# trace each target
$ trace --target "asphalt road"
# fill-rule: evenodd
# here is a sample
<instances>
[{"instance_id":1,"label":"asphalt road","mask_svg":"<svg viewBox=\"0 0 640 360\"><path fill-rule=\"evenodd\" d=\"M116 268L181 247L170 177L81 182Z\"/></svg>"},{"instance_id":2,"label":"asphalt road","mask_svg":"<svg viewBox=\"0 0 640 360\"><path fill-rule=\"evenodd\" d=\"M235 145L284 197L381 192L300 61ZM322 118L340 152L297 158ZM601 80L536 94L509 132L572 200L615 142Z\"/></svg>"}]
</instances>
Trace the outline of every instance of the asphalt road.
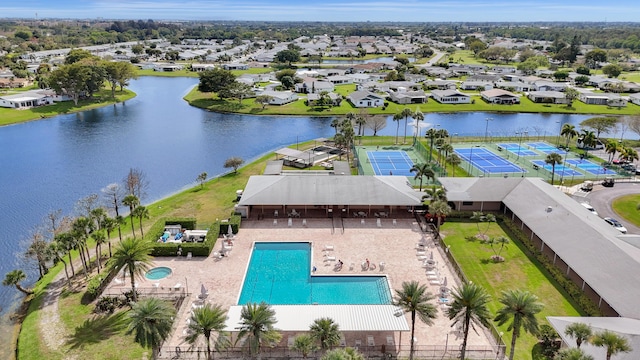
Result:
<instances>
[{"instance_id":1,"label":"asphalt road","mask_svg":"<svg viewBox=\"0 0 640 360\"><path fill-rule=\"evenodd\" d=\"M614 187L610 188L606 188L599 185L594 186L594 189L585 197L575 197L579 202L588 201L596 210L600 217L613 217L620 221L627 229L629 234L640 234L640 228L624 220L613 211L611 204L613 200L619 197L630 194L636 194L640 193L640 183L616 183Z\"/></svg>"}]
</instances>

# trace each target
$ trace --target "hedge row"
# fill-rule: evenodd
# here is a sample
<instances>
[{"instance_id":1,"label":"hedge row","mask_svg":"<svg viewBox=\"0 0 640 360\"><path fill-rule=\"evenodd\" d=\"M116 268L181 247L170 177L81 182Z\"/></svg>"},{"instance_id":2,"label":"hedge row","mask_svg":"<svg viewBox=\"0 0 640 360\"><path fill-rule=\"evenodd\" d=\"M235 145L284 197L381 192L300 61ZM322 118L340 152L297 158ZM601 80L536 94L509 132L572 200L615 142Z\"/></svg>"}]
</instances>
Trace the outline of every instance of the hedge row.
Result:
<instances>
[{"instance_id":1,"label":"hedge row","mask_svg":"<svg viewBox=\"0 0 640 360\"><path fill-rule=\"evenodd\" d=\"M525 253L530 259L534 259L545 268L547 272L566 292L583 311L590 316L603 316L596 303L583 293L579 286L572 281L566 274L553 264L552 260L540 251L534 245L516 224L502 214L495 213L497 222L501 225L505 227L510 236L524 246ZM455 211L447 216L447 221L468 221L473 214L472 212Z\"/></svg>"},{"instance_id":2,"label":"hedge row","mask_svg":"<svg viewBox=\"0 0 640 360\"><path fill-rule=\"evenodd\" d=\"M117 273L116 271L108 272L104 267L104 271L92 277L88 282L86 291L83 295L82 302L86 304L91 302L97 298L104 290L113 279Z\"/></svg>"}]
</instances>

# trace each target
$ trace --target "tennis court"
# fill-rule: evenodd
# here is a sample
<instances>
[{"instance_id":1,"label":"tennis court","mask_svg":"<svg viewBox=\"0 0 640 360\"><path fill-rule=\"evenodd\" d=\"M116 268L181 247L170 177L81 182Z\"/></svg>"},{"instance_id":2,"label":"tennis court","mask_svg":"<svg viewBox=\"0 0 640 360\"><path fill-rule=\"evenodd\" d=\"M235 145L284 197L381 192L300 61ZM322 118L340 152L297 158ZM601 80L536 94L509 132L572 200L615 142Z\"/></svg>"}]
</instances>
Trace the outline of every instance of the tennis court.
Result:
<instances>
[{"instance_id":1,"label":"tennis court","mask_svg":"<svg viewBox=\"0 0 640 360\"><path fill-rule=\"evenodd\" d=\"M555 174L559 176L565 176L563 177L572 176L584 176L583 174L562 164L563 165L556 164L555 170ZM534 160L530 162L534 163L533 164L550 172L554 171L550 164L546 164L544 160Z\"/></svg>"},{"instance_id":2,"label":"tennis court","mask_svg":"<svg viewBox=\"0 0 640 360\"><path fill-rule=\"evenodd\" d=\"M459 148L455 149L455 153L462 158L462 159L478 169L482 172L493 173L521 173L526 172L526 170L503 158L483 148L477 148Z\"/></svg>"},{"instance_id":3,"label":"tennis court","mask_svg":"<svg viewBox=\"0 0 640 360\"><path fill-rule=\"evenodd\" d=\"M595 175L618 175L614 170L607 169L600 165L587 160L575 159L567 159L567 163L572 165L580 169Z\"/></svg>"},{"instance_id":4,"label":"tennis court","mask_svg":"<svg viewBox=\"0 0 640 360\"><path fill-rule=\"evenodd\" d=\"M528 148L524 147L517 143L500 143L502 144L497 144L499 148L503 148L512 153L516 155L523 156L536 156L539 154L534 151L528 149Z\"/></svg>"},{"instance_id":5,"label":"tennis court","mask_svg":"<svg viewBox=\"0 0 640 360\"><path fill-rule=\"evenodd\" d=\"M375 175L385 175L412 176L415 175L409 171L413 167L414 163L405 151L367 151L367 163L370 163L374 171Z\"/></svg>"},{"instance_id":6,"label":"tennis court","mask_svg":"<svg viewBox=\"0 0 640 360\"><path fill-rule=\"evenodd\" d=\"M544 142L535 142L533 143L527 143L526 145L532 148L542 152L546 154L550 154L554 152L563 155L567 152L556 147L552 145L548 144Z\"/></svg>"}]
</instances>

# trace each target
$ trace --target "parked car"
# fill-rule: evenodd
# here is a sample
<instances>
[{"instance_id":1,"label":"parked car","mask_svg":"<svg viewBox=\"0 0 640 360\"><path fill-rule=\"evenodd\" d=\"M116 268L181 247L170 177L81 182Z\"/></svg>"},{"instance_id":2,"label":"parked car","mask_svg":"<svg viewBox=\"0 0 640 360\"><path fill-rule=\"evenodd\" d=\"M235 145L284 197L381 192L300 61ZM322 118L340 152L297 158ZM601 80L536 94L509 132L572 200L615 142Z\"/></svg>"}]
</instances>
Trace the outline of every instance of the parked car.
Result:
<instances>
[{"instance_id":1,"label":"parked car","mask_svg":"<svg viewBox=\"0 0 640 360\"><path fill-rule=\"evenodd\" d=\"M588 192L592 190L593 190L593 181L586 180L580 187L582 191Z\"/></svg>"},{"instance_id":2,"label":"parked car","mask_svg":"<svg viewBox=\"0 0 640 360\"><path fill-rule=\"evenodd\" d=\"M604 218L604 220L616 229L622 233L627 233L627 229L617 220L613 218L609 217Z\"/></svg>"},{"instance_id":3,"label":"parked car","mask_svg":"<svg viewBox=\"0 0 640 360\"><path fill-rule=\"evenodd\" d=\"M597 216L599 216L598 215L597 211L588 203L584 202L580 204L592 213Z\"/></svg>"},{"instance_id":4,"label":"parked car","mask_svg":"<svg viewBox=\"0 0 640 360\"><path fill-rule=\"evenodd\" d=\"M615 181L613 177L607 177L602 181L602 185L605 187L613 187L615 183Z\"/></svg>"}]
</instances>

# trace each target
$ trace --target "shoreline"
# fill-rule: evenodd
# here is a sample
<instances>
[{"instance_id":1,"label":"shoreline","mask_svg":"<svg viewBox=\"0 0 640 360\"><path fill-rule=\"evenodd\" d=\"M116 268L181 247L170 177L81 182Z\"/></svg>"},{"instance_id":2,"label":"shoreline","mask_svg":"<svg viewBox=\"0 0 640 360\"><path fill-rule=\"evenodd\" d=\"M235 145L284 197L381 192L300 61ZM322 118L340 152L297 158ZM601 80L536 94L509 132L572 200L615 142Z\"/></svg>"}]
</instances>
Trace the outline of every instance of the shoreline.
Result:
<instances>
[{"instance_id":1,"label":"shoreline","mask_svg":"<svg viewBox=\"0 0 640 360\"><path fill-rule=\"evenodd\" d=\"M125 88L124 90L116 94L116 99L108 98L104 101L91 102L87 104L81 104L76 108L72 101L66 102L56 103L52 105L36 107L28 109L20 110L8 108L0 108L0 114L3 113L2 109L6 109L8 115L12 111L26 111L30 112L32 116L22 118L18 117L17 119L11 120L5 123L0 123L0 127L16 125L35 121L48 119L56 116L76 113L100 108L114 104L112 105L123 103L136 97L138 95L131 90ZM62 107L61 111L57 111L51 107ZM49 109L53 111L42 114L38 114L37 112L44 112ZM80 102L87 101L93 101L91 100L83 100ZM71 109L65 110L68 106Z\"/></svg>"}]
</instances>

